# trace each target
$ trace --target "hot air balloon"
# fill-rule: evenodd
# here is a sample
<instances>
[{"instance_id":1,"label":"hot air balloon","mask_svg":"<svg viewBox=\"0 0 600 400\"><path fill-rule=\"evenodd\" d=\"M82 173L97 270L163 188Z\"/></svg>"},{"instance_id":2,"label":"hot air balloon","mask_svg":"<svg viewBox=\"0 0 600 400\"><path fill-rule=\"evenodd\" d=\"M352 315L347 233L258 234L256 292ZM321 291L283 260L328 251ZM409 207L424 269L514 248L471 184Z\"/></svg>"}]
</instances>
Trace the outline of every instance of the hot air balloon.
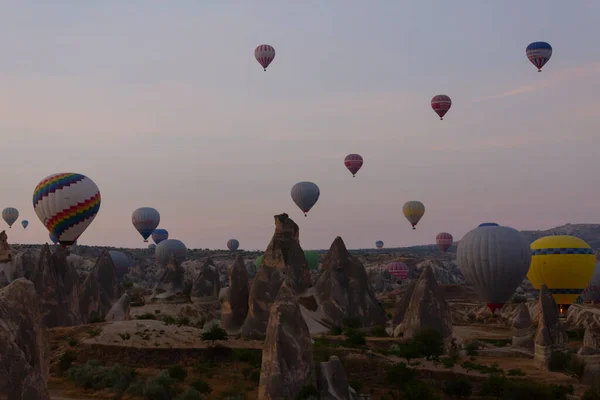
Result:
<instances>
[{"instance_id":1,"label":"hot air balloon","mask_svg":"<svg viewBox=\"0 0 600 400\"><path fill-rule=\"evenodd\" d=\"M255 261L255 265L257 268L257 269L261 267L263 259L264 259L264 255L260 255L262 256L257 257Z\"/></svg>"},{"instance_id":2,"label":"hot air balloon","mask_svg":"<svg viewBox=\"0 0 600 400\"><path fill-rule=\"evenodd\" d=\"M548 62L551 57L552 53L552 48L550 44L545 42L533 42L527 46L526 51L527 57L532 64L538 68L538 72L541 72L542 67Z\"/></svg>"},{"instance_id":3,"label":"hot air balloon","mask_svg":"<svg viewBox=\"0 0 600 400\"><path fill-rule=\"evenodd\" d=\"M151 244L148 245L148 249L153 250L156 248L156 244L151 243Z\"/></svg>"},{"instance_id":4,"label":"hot air balloon","mask_svg":"<svg viewBox=\"0 0 600 400\"><path fill-rule=\"evenodd\" d=\"M91 223L99 211L101 202L101 197L98 187L90 178L78 173L58 173L45 178L35 187L33 195L33 207L38 217L51 234L55 236L60 244L64 247L74 244L80 236Z\"/></svg>"},{"instance_id":5,"label":"hot air balloon","mask_svg":"<svg viewBox=\"0 0 600 400\"><path fill-rule=\"evenodd\" d=\"M388 263L386 267L392 277L403 280L407 279L408 275L409 269L408 265L402 262L397 261L395 262Z\"/></svg>"},{"instance_id":6,"label":"hot air balloon","mask_svg":"<svg viewBox=\"0 0 600 400\"><path fill-rule=\"evenodd\" d=\"M185 245L180 241L176 239L168 239L163 241L156 246L155 252L155 256L157 261L162 267L166 267L169 263L173 256L177 267L184 261L187 255L187 249Z\"/></svg>"},{"instance_id":7,"label":"hot air balloon","mask_svg":"<svg viewBox=\"0 0 600 400\"><path fill-rule=\"evenodd\" d=\"M499 224L492 222L483 222L485 223L481 223L478 227L490 227L499 226Z\"/></svg>"},{"instance_id":8,"label":"hot air balloon","mask_svg":"<svg viewBox=\"0 0 600 400\"><path fill-rule=\"evenodd\" d=\"M131 265L131 261L128 256L124 253L119 251L109 251L109 254L116 269L118 275L121 279L127 272Z\"/></svg>"},{"instance_id":9,"label":"hot air balloon","mask_svg":"<svg viewBox=\"0 0 600 400\"><path fill-rule=\"evenodd\" d=\"M10 229L14 223L18 219L19 215L19 213L17 209L12 207L7 207L9 208L5 208L2 212L2 217L4 220L9 226Z\"/></svg>"},{"instance_id":10,"label":"hot air balloon","mask_svg":"<svg viewBox=\"0 0 600 400\"><path fill-rule=\"evenodd\" d=\"M29 223L28 220L22 220L21 224L24 229L26 229Z\"/></svg>"},{"instance_id":11,"label":"hot air balloon","mask_svg":"<svg viewBox=\"0 0 600 400\"><path fill-rule=\"evenodd\" d=\"M152 233L152 240L157 244L164 240L167 240L169 235L168 231L164 229L155 229Z\"/></svg>"},{"instance_id":12,"label":"hot air balloon","mask_svg":"<svg viewBox=\"0 0 600 400\"><path fill-rule=\"evenodd\" d=\"M431 102L431 106L433 110L437 113L442 121L446 113L450 110L452 102L450 98L446 95L437 95L432 98Z\"/></svg>"},{"instance_id":13,"label":"hot air balloon","mask_svg":"<svg viewBox=\"0 0 600 400\"><path fill-rule=\"evenodd\" d=\"M531 254L527 240L520 232L510 227L498 226L477 227L467 233L458 244L457 255L458 265L464 277L474 288L480 299L486 303L492 312L501 307L509 300L526 275L531 261Z\"/></svg>"},{"instance_id":14,"label":"hot air balloon","mask_svg":"<svg viewBox=\"0 0 600 400\"><path fill-rule=\"evenodd\" d=\"M355 177L355 174L359 171L363 164L363 158L358 154L350 154L345 157L344 163L347 169L351 172L353 177Z\"/></svg>"},{"instance_id":15,"label":"hot air balloon","mask_svg":"<svg viewBox=\"0 0 600 400\"><path fill-rule=\"evenodd\" d=\"M403 213L407 220L411 223L414 231L415 227L424 214L425 210L424 204L419 201L409 201L404 204L403 209Z\"/></svg>"},{"instance_id":16,"label":"hot air balloon","mask_svg":"<svg viewBox=\"0 0 600 400\"><path fill-rule=\"evenodd\" d=\"M452 246L453 242L453 238L451 234L444 232L440 233L436 236L436 242L439 248L445 253L446 253L448 249Z\"/></svg>"},{"instance_id":17,"label":"hot air balloon","mask_svg":"<svg viewBox=\"0 0 600 400\"><path fill-rule=\"evenodd\" d=\"M381 250L383 248L384 244L384 242L380 240L378 242L377 240L375 244L377 249Z\"/></svg>"},{"instance_id":18,"label":"hot air balloon","mask_svg":"<svg viewBox=\"0 0 600 400\"><path fill-rule=\"evenodd\" d=\"M147 242L148 237L153 233L159 224L160 220L160 216L159 212L155 209L150 207L143 207L135 210L132 215L132 223L136 229L141 234L144 239L144 242Z\"/></svg>"},{"instance_id":19,"label":"hot air balloon","mask_svg":"<svg viewBox=\"0 0 600 400\"><path fill-rule=\"evenodd\" d=\"M228 249L233 252L237 250L239 246L239 241L235 239L230 239L229 241L228 239L227 245Z\"/></svg>"},{"instance_id":20,"label":"hot air balloon","mask_svg":"<svg viewBox=\"0 0 600 400\"><path fill-rule=\"evenodd\" d=\"M58 238L51 233L49 233L49 238L52 242L53 244L57 244L58 242Z\"/></svg>"},{"instance_id":21,"label":"hot air balloon","mask_svg":"<svg viewBox=\"0 0 600 400\"><path fill-rule=\"evenodd\" d=\"M256 59L259 63L264 69L265 72L267 68L273 60L275 56L275 50L272 46L265 44L258 46L255 50L254 54Z\"/></svg>"},{"instance_id":22,"label":"hot air balloon","mask_svg":"<svg viewBox=\"0 0 600 400\"><path fill-rule=\"evenodd\" d=\"M299 182L293 186L291 192L291 196L296 205L302 210L305 216L318 200L320 195L320 191L317 185L311 182Z\"/></svg>"},{"instance_id":23,"label":"hot air balloon","mask_svg":"<svg viewBox=\"0 0 600 400\"><path fill-rule=\"evenodd\" d=\"M600 263L597 262L595 266L594 272L592 277L588 285L581 294L581 299L585 302L589 302L600 303Z\"/></svg>"},{"instance_id":24,"label":"hot air balloon","mask_svg":"<svg viewBox=\"0 0 600 400\"><path fill-rule=\"evenodd\" d=\"M318 266L319 262L319 256L317 252L317 251L312 250L308 250L303 252L307 261L309 270L316 270Z\"/></svg>"},{"instance_id":25,"label":"hot air balloon","mask_svg":"<svg viewBox=\"0 0 600 400\"><path fill-rule=\"evenodd\" d=\"M562 235L542 237L531 244L532 261L527 276L534 288L539 290L542 284L546 284L558 305L567 306L573 303L588 285L594 273L596 258L594 252L586 242L574 236Z\"/></svg>"}]
</instances>

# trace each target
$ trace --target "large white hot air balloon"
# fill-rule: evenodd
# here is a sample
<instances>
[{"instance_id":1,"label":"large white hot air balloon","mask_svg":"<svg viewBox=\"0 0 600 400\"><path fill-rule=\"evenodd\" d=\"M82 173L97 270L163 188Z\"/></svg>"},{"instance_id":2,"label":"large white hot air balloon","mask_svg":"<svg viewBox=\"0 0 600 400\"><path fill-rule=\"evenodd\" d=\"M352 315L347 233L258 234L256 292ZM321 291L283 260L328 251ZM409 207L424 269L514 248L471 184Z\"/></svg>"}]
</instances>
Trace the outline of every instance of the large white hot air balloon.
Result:
<instances>
[{"instance_id":1,"label":"large white hot air balloon","mask_svg":"<svg viewBox=\"0 0 600 400\"><path fill-rule=\"evenodd\" d=\"M168 239L163 241L162 241L156 246L155 251L155 256L157 261L162 267L166 267L169 263L172 256L174 257L175 263L178 267L185 259L187 255L187 249L183 242L176 239Z\"/></svg>"},{"instance_id":2,"label":"large white hot air balloon","mask_svg":"<svg viewBox=\"0 0 600 400\"><path fill-rule=\"evenodd\" d=\"M10 229L14 223L18 219L19 215L19 213L17 209L12 207L6 207L2 212L2 217L4 220L9 226Z\"/></svg>"},{"instance_id":3,"label":"large white hot air balloon","mask_svg":"<svg viewBox=\"0 0 600 400\"><path fill-rule=\"evenodd\" d=\"M531 252L529 244L524 235L512 228L503 226L482 226L469 231L458 244L457 253L457 261L460 269L467 282L472 284L480 299L486 303L492 312L501 307L508 301L524 278L528 271L531 261Z\"/></svg>"}]
</instances>

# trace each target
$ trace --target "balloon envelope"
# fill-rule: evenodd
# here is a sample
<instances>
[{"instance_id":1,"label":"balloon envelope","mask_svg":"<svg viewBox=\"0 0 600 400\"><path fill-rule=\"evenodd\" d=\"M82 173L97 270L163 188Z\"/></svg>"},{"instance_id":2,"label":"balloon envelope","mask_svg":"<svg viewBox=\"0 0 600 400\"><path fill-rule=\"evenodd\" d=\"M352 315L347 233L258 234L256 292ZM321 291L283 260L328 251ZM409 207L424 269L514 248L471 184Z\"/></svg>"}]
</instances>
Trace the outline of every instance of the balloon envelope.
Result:
<instances>
[{"instance_id":1,"label":"balloon envelope","mask_svg":"<svg viewBox=\"0 0 600 400\"><path fill-rule=\"evenodd\" d=\"M382 249L384 245L384 242L380 240L375 242L377 250L378 249Z\"/></svg>"},{"instance_id":2,"label":"balloon envelope","mask_svg":"<svg viewBox=\"0 0 600 400\"><path fill-rule=\"evenodd\" d=\"M167 230L158 228L159 229L155 229L152 233L152 240L157 244L164 240L168 240L169 234Z\"/></svg>"},{"instance_id":3,"label":"balloon envelope","mask_svg":"<svg viewBox=\"0 0 600 400\"><path fill-rule=\"evenodd\" d=\"M227 241L227 246L230 251L236 251L239 247L239 241L235 239L231 239Z\"/></svg>"},{"instance_id":4,"label":"balloon envelope","mask_svg":"<svg viewBox=\"0 0 600 400\"><path fill-rule=\"evenodd\" d=\"M98 187L90 178L78 173L58 173L45 178L35 187L33 195L33 206L38 217L51 234L55 236L61 245L66 246L74 244L92 222L99 212L101 201L101 197Z\"/></svg>"},{"instance_id":5,"label":"balloon envelope","mask_svg":"<svg viewBox=\"0 0 600 400\"><path fill-rule=\"evenodd\" d=\"M386 267L392 277L403 280L407 279L409 271L409 269L408 265L402 262L397 261L395 262L389 263Z\"/></svg>"},{"instance_id":6,"label":"balloon envelope","mask_svg":"<svg viewBox=\"0 0 600 400\"><path fill-rule=\"evenodd\" d=\"M18 219L19 215L19 213L17 209L12 207L6 207L2 212L2 217L4 220L9 226L10 229L14 223Z\"/></svg>"},{"instance_id":7,"label":"balloon envelope","mask_svg":"<svg viewBox=\"0 0 600 400\"><path fill-rule=\"evenodd\" d=\"M413 230L424 214L425 210L424 204L419 201L409 201L404 204L403 209L403 213L406 219L412 224Z\"/></svg>"},{"instance_id":8,"label":"balloon envelope","mask_svg":"<svg viewBox=\"0 0 600 400\"><path fill-rule=\"evenodd\" d=\"M345 157L344 163L347 169L351 172L353 176L359 171L363 164L363 158L358 154L350 154Z\"/></svg>"},{"instance_id":9,"label":"balloon envelope","mask_svg":"<svg viewBox=\"0 0 600 400\"><path fill-rule=\"evenodd\" d=\"M486 303L492 312L497 308L501 308L510 298L521 283L527 273L531 259L531 254L528 243L523 234L513 228L501 226L493 227L478 227L468 232L458 244L457 259L458 265L464 277L474 288L480 299Z\"/></svg>"},{"instance_id":10,"label":"balloon envelope","mask_svg":"<svg viewBox=\"0 0 600 400\"><path fill-rule=\"evenodd\" d=\"M542 284L546 284L557 304L572 304L588 285L594 273L596 261L594 252L586 242L574 236L562 235L547 236L534 241L531 245L532 260L527 276L534 287L539 290Z\"/></svg>"},{"instance_id":11,"label":"balloon envelope","mask_svg":"<svg viewBox=\"0 0 600 400\"><path fill-rule=\"evenodd\" d=\"M597 262L595 266L594 272L590 281L588 285L584 290L581 295L582 300L585 302L589 302L600 303L600 263Z\"/></svg>"},{"instance_id":12,"label":"balloon envelope","mask_svg":"<svg viewBox=\"0 0 600 400\"><path fill-rule=\"evenodd\" d=\"M450 98L446 95L437 95L432 98L431 102L431 106L433 110L437 113L441 120L443 120L444 115L448 112L451 107L452 102Z\"/></svg>"},{"instance_id":13,"label":"balloon envelope","mask_svg":"<svg viewBox=\"0 0 600 400\"><path fill-rule=\"evenodd\" d=\"M542 67L548 62L551 57L552 53L552 48L550 44L546 42L533 42L527 46L526 51L527 57L532 64L538 68L538 72L541 72Z\"/></svg>"},{"instance_id":14,"label":"balloon envelope","mask_svg":"<svg viewBox=\"0 0 600 400\"><path fill-rule=\"evenodd\" d=\"M148 249L153 250L156 248L156 244L152 243L148 245Z\"/></svg>"},{"instance_id":15,"label":"balloon envelope","mask_svg":"<svg viewBox=\"0 0 600 400\"><path fill-rule=\"evenodd\" d=\"M266 72L266 69L274 59L275 55L275 50L272 46L265 44L257 46L254 53L256 59Z\"/></svg>"},{"instance_id":16,"label":"balloon envelope","mask_svg":"<svg viewBox=\"0 0 600 400\"><path fill-rule=\"evenodd\" d=\"M499 226L499 224L491 222L483 222L485 223L481 223L478 227L488 227Z\"/></svg>"},{"instance_id":17,"label":"balloon envelope","mask_svg":"<svg viewBox=\"0 0 600 400\"><path fill-rule=\"evenodd\" d=\"M166 267L169 263L172 257L174 257L175 265L178 266L184 261L187 255L187 249L185 245L180 241L176 239L167 239L158 244L155 249L155 256L157 261L162 267Z\"/></svg>"},{"instance_id":18,"label":"balloon envelope","mask_svg":"<svg viewBox=\"0 0 600 400\"><path fill-rule=\"evenodd\" d=\"M304 212L305 216L308 211L315 205L318 200L320 195L320 191L317 185L311 182L304 181L298 183L294 185L291 191L291 196L296 205Z\"/></svg>"},{"instance_id":19,"label":"balloon envelope","mask_svg":"<svg viewBox=\"0 0 600 400\"><path fill-rule=\"evenodd\" d=\"M132 224L136 229L142 236L146 243L149 236L155 231L160 222L160 216L159 212L155 209L150 207L142 207L135 210L132 214Z\"/></svg>"},{"instance_id":20,"label":"balloon envelope","mask_svg":"<svg viewBox=\"0 0 600 400\"><path fill-rule=\"evenodd\" d=\"M439 248L445 253L451 247L453 243L453 239L452 235L446 232L441 232L443 233L439 233L436 237L436 241L438 248Z\"/></svg>"},{"instance_id":21,"label":"balloon envelope","mask_svg":"<svg viewBox=\"0 0 600 400\"><path fill-rule=\"evenodd\" d=\"M24 229L27 228L28 224L29 224L28 220L22 220L21 224Z\"/></svg>"},{"instance_id":22,"label":"balloon envelope","mask_svg":"<svg viewBox=\"0 0 600 400\"><path fill-rule=\"evenodd\" d=\"M52 242L53 244L57 244L58 242L58 238L51 233L49 233L49 238Z\"/></svg>"},{"instance_id":23,"label":"balloon envelope","mask_svg":"<svg viewBox=\"0 0 600 400\"><path fill-rule=\"evenodd\" d=\"M260 255L262 256L257 257L255 261L255 265L258 269L259 268L261 267L264 256L265 255Z\"/></svg>"},{"instance_id":24,"label":"balloon envelope","mask_svg":"<svg viewBox=\"0 0 600 400\"><path fill-rule=\"evenodd\" d=\"M131 265L131 261L128 256L124 253L119 251L109 251L111 258L119 276L122 277L126 274Z\"/></svg>"},{"instance_id":25,"label":"balloon envelope","mask_svg":"<svg viewBox=\"0 0 600 400\"><path fill-rule=\"evenodd\" d=\"M317 252L317 251L312 250L308 250L303 252L307 261L309 270L316 270L318 266L319 262L319 256Z\"/></svg>"}]
</instances>

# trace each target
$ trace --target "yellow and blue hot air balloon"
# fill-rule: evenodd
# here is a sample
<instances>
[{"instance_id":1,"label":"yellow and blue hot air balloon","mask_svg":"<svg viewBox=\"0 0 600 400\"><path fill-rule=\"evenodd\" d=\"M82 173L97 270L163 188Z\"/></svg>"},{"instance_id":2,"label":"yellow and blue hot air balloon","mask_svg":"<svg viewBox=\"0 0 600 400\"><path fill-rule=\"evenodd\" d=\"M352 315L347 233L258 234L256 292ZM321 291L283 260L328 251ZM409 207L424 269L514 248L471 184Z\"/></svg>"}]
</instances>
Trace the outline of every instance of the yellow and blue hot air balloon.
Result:
<instances>
[{"instance_id":1,"label":"yellow and blue hot air balloon","mask_svg":"<svg viewBox=\"0 0 600 400\"><path fill-rule=\"evenodd\" d=\"M527 276L534 288L539 290L542 284L546 284L558 305L568 305L573 304L587 286L593 276L596 260L594 252L588 244L583 240L573 236L563 235L542 237L531 244L532 258L530 267Z\"/></svg>"},{"instance_id":2,"label":"yellow and blue hot air balloon","mask_svg":"<svg viewBox=\"0 0 600 400\"><path fill-rule=\"evenodd\" d=\"M404 204L403 209L403 213L406 219L411 223L413 230L416 229L415 227L425 213L425 208L423 204L419 201L409 201Z\"/></svg>"}]
</instances>

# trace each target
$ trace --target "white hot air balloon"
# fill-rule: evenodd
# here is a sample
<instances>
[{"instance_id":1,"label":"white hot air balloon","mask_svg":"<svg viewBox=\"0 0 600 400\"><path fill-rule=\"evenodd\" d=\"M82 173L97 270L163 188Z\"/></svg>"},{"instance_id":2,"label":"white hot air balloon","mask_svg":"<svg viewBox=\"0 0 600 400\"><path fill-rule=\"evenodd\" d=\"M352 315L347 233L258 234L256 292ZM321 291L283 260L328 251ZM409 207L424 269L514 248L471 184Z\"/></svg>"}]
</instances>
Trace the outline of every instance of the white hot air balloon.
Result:
<instances>
[{"instance_id":1,"label":"white hot air balloon","mask_svg":"<svg viewBox=\"0 0 600 400\"><path fill-rule=\"evenodd\" d=\"M172 257L174 257L175 263L178 267L185 259L187 255L187 249L185 245L180 241L176 239L168 239L163 241L162 241L156 246L155 250L155 254L156 260L162 267L166 267L169 263Z\"/></svg>"},{"instance_id":2,"label":"white hot air balloon","mask_svg":"<svg viewBox=\"0 0 600 400\"><path fill-rule=\"evenodd\" d=\"M135 210L132 214L132 223L138 232L140 233L144 240L144 242L148 242L148 238L156 229L160 222L160 216L159 212L155 209L150 207L142 207Z\"/></svg>"},{"instance_id":3,"label":"white hot air balloon","mask_svg":"<svg viewBox=\"0 0 600 400\"><path fill-rule=\"evenodd\" d=\"M10 229L14 223L15 222L16 222L19 216L19 212L16 208L10 207L6 208L2 211L2 217L4 220L9 226Z\"/></svg>"}]
</instances>

